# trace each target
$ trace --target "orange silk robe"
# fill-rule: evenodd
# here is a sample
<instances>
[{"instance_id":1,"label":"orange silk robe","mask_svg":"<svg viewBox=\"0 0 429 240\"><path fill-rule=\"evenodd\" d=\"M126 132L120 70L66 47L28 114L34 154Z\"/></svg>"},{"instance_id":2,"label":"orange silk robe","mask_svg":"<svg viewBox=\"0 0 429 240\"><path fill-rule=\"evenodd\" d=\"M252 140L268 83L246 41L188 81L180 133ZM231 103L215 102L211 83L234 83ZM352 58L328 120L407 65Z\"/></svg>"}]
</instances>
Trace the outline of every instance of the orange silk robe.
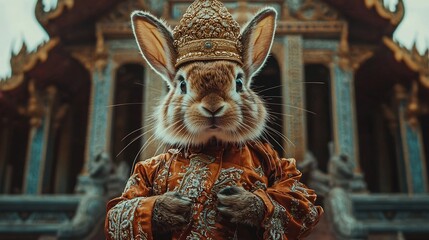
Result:
<instances>
[{"instance_id":1,"label":"orange silk robe","mask_svg":"<svg viewBox=\"0 0 429 240\"><path fill-rule=\"evenodd\" d=\"M107 239L245 239L298 239L308 234L318 221L323 211L321 207L313 205L316 199L316 193L299 182L301 176L294 159L281 159L270 146L252 143L240 148L236 147L217 148L191 151L186 153L173 149L166 153L138 163L121 197L111 200L107 207L108 212L105 223L105 231ZM259 227L251 227L233 224L221 219L216 208L217 202L216 194L225 187L234 185L242 187L260 197L265 205L265 216ZM169 234L161 234L152 229L152 212L156 198L167 191L176 191L193 200L192 219L189 225L183 229Z\"/></svg>"}]
</instances>

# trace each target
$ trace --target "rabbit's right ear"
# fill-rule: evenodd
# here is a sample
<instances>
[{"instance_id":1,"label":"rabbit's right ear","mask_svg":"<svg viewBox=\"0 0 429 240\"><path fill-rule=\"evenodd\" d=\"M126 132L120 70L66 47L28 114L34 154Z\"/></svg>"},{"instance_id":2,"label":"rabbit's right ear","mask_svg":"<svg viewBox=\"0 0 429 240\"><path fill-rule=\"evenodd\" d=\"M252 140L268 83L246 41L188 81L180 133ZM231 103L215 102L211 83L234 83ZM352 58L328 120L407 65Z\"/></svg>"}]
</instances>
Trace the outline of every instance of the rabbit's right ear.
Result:
<instances>
[{"instance_id":1,"label":"rabbit's right ear","mask_svg":"<svg viewBox=\"0 0 429 240\"><path fill-rule=\"evenodd\" d=\"M176 51L173 45L173 37L171 29L164 23L149 13L141 11L134 11L131 16L133 32L138 44L140 50L144 58L151 67L171 85L175 75L175 64L177 56Z\"/></svg>"}]
</instances>

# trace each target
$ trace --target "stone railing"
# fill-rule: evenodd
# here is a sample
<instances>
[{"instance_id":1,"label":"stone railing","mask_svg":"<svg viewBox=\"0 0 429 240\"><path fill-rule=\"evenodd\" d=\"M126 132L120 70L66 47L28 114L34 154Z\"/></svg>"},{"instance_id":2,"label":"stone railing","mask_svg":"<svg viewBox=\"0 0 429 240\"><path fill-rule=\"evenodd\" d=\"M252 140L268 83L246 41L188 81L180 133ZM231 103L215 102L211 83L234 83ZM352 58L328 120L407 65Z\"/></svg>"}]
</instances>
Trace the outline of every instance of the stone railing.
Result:
<instances>
[{"instance_id":1,"label":"stone railing","mask_svg":"<svg viewBox=\"0 0 429 240\"><path fill-rule=\"evenodd\" d=\"M325 208L331 220L335 232L339 239L367 239L370 235L377 234L388 234L392 235L400 233L405 235L410 234L417 234L429 236L429 195L425 194L417 195L395 194L365 194L349 193L340 188L334 188L328 195L325 204Z\"/></svg>"},{"instance_id":2,"label":"stone railing","mask_svg":"<svg viewBox=\"0 0 429 240\"><path fill-rule=\"evenodd\" d=\"M72 221L75 216L82 197L81 195L58 195L52 196L42 195L38 196L32 195L0 195L0 238L21 238L41 236L56 236L59 229L71 224Z\"/></svg>"}]
</instances>

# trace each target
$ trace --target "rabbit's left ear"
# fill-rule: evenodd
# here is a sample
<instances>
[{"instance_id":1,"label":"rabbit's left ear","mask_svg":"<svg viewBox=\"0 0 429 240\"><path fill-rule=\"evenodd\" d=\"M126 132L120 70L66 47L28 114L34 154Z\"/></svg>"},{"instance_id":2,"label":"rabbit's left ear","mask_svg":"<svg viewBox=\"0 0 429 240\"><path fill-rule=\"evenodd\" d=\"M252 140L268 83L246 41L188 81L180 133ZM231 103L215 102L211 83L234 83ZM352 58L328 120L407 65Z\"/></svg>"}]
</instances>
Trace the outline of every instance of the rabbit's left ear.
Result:
<instances>
[{"instance_id":1,"label":"rabbit's left ear","mask_svg":"<svg viewBox=\"0 0 429 240\"><path fill-rule=\"evenodd\" d=\"M141 11L134 11L131 16L133 32L143 56L149 65L171 85L175 75L175 64L177 56L176 51L173 45L173 37L171 29L166 24L149 13Z\"/></svg>"},{"instance_id":2,"label":"rabbit's left ear","mask_svg":"<svg viewBox=\"0 0 429 240\"><path fill-rule=\"evenodd\" d=\"M249 22L245 28L242 33L243 57L244 69L250 78L256 74L260 70L264 64L268 56L271 49L274 37L276 26L276 20L277 14L276 9L269 7L263 9L255 15L253 19Z\"/></svg>"}]
</instances>

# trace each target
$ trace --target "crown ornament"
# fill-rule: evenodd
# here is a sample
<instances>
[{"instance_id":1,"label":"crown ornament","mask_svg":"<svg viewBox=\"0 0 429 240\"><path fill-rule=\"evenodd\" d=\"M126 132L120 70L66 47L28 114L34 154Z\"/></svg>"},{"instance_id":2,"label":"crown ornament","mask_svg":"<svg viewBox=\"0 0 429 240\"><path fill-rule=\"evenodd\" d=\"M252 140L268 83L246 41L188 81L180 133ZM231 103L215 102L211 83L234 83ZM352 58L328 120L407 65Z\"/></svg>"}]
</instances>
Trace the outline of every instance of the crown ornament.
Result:
<instances>
[{"instance_id":1,"label":"crown ornament","mask_svg":"<svg viewBox=\"0 0 429 240\"><path fill-rule=\"evenodd\" d=\"M195 0L188 8L177 26L173 29L174 46L177 50L178 56L175 66L177 67L185 63L193 61L224 60L234 61L241 65L243 64L241 57L242 47L240 39L240 26L233 18L224 5L217 0Z\"/></svg>"}]
</instances>

